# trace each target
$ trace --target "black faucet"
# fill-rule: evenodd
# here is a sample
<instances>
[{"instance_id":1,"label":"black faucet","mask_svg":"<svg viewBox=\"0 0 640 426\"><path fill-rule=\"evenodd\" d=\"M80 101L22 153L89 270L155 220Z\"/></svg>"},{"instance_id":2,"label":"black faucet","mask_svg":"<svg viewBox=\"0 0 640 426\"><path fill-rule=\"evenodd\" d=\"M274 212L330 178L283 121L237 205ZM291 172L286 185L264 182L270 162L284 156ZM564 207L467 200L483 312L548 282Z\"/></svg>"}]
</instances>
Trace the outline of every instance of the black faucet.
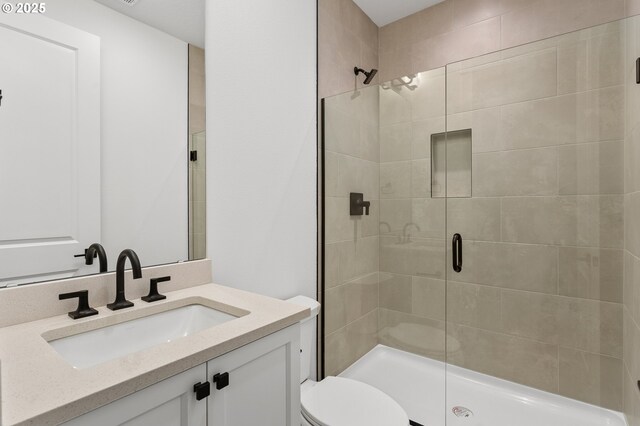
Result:
<instances>
[{"instance_id":1,"label":"black faucet","mask_svg":"<svg viewBox=\"0 0 640 426\"><path fill-rule=\"evenodd\" d=\"M97 256L99 259L99 272L102 273L107 272L108 268L107 256L105 251L102 245L98 243L93 243L87 248L83 254L74 255L74 257L84 257L86 265L93 265L93 259Z\"/></svg>"},{"instance_id":2,"label":"black faucet","mask_svg":"<svg viewBox=\"0 0 640 426\"><path fill-rule=\"evenodd\" d=\"M107 272L108 268L107 257L106 253L102 245L98 243L93 243L87 250L85 256L85 261L86 265L92 265L95 255L97 254L99 261L99 272L102 273Z\"/></svg>"},{"instance_id":3,"label":"black faucet","mask_svg":"<svg viewBox=\"0 0 640 426\"><path fill-rule=\"evenodd\" d=\"M126 259L129 258L132 267L133 279L139 279L142 277L142 273L139 259L136 253L130 249L125 249L120 254L117 261L116 270L116 298L114 302L106 306L112 310L117 310L133 306L135 304L125 299L125 285L124 270Z\"/></svg>"},{"instance_id":4,"label":"black faucet","mask_svg":"<svg viewBox=\"0 0 640 426\"><path fill-rule=\"evenodd\" d=\"M421 231L420 227L416 223L410 222L411 223L406 223L403 228L403 234L401 238L400 236L400 242L408 243L411 242L411 236L407 231L411 226L415 226L415 228L419 231Z\"/></svg>"}]
</instances>

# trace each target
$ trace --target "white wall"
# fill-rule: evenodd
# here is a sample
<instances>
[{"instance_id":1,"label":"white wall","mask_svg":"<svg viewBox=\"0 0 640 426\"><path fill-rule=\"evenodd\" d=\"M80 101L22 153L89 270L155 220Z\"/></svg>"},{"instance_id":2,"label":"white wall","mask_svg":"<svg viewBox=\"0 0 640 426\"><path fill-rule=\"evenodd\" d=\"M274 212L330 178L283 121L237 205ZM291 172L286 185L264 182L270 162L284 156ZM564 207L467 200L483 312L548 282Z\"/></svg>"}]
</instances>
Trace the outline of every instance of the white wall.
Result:
<instances>
[{"instance_id":1,"label":"white wall","mask_svg":"<svg viewBox=\"0 0 640 426\"><path fill-rule=\"evenodd\" d=\"M212 259L214 282L280 298L284 298L299 294L316 297L316 47L316 2L312 0L219 0L207 2L206 21L207 123L207 234L208 256Z\"/></svg>"},{"instance_id":2,"label":"white wall","mask_svg":"<svg viewBox=\"0 0 640 426\"><path fill-rule=\"evenodd\" d=\"M99 36L101 40L101 92L102 242L108 252L110 270L115 269L116 256L123 248L134 248L144 266L186 259L188 254L187 146L188 60L186 43L160 31L120 14L92 1L57 0L47 4L46 16Z\"/></svg>"}]
</instances>

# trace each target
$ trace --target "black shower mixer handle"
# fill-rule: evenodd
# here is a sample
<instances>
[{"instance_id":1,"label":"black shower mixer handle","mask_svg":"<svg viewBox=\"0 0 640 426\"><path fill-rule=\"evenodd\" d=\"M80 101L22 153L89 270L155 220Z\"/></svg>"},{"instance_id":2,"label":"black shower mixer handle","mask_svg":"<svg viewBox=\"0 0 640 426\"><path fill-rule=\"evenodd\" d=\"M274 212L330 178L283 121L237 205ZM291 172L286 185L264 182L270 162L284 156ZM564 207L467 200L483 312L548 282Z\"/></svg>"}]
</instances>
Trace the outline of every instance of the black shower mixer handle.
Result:
<instances>
[{"instance_id":1,"label":"black shower mixer handle","mask_svg":"<svg viewBox=\"0 0 640 426\"><path fill-rule=\"evenodd\" d=\"M363 193L350 193L350 216L356 216L369 215L370 201L364 201Z\"/></svg>"}]
</instances>

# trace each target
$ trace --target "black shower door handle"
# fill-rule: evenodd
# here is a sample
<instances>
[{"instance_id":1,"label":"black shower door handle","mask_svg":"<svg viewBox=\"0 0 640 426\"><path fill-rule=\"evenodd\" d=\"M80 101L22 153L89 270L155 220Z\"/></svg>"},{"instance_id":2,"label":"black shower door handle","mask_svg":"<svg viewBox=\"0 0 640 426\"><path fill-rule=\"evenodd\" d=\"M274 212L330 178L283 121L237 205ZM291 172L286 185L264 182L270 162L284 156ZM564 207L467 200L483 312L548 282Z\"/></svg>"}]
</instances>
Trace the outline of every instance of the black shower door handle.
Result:
<instances>
[{"instance_id":1,"label":"black shower door handle","mask_svg":"<svg viewBox=\"0 0 640 426\"><path fill-rule=\"evenodd\" d=\"M453 237L452 242L452 258L453 268L455 272L459 273L462 269L462 238L460 234L456 233Z\"/></svg>"}]
</instances>

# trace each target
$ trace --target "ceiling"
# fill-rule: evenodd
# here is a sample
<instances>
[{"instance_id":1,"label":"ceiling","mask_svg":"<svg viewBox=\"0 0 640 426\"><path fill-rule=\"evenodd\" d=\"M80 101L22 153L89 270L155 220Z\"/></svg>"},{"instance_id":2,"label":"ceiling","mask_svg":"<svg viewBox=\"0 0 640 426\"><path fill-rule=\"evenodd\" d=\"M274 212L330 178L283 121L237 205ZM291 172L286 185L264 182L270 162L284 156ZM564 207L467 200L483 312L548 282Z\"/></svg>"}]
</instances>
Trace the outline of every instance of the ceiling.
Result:
<instances>
[{"instance_id":1,"label":"ceiling","mask_svg":"<svg viewBox=\"0 0 640 426\"><path fill-rule=\"evenodd\" d=\"M186 42L204 48L204 30L205 0L138 0L129 5L122 0L95 0L95 1L119 12L158 29Z\"/></svg>"},{"instance_id":2,"label":"ceiling","mask_svg":"<svg viewBox=\"0 0 640 426\"><path fill-rule=\"evenodd\" d=\"M204 33L205 25L204 20L205 0L95 0L95 1L119 12L158 29L191 44L204 48ZM445 0L353 0L371 19L374 23L380 27L439 3ZM133 6L126 3L132 2Z\"/></svg>"},{"instance_id":3,"label":"ceiling","mask_svg":"<svg viewBox=\"0 0 640 426\"><path fill-rule=\"evenodd\" d=\"M441 2L445 0L354 0L355 3L370 17L374 23L380 27L384 26L401 18L405 17Z\"/></svg>"}]
</instances>

